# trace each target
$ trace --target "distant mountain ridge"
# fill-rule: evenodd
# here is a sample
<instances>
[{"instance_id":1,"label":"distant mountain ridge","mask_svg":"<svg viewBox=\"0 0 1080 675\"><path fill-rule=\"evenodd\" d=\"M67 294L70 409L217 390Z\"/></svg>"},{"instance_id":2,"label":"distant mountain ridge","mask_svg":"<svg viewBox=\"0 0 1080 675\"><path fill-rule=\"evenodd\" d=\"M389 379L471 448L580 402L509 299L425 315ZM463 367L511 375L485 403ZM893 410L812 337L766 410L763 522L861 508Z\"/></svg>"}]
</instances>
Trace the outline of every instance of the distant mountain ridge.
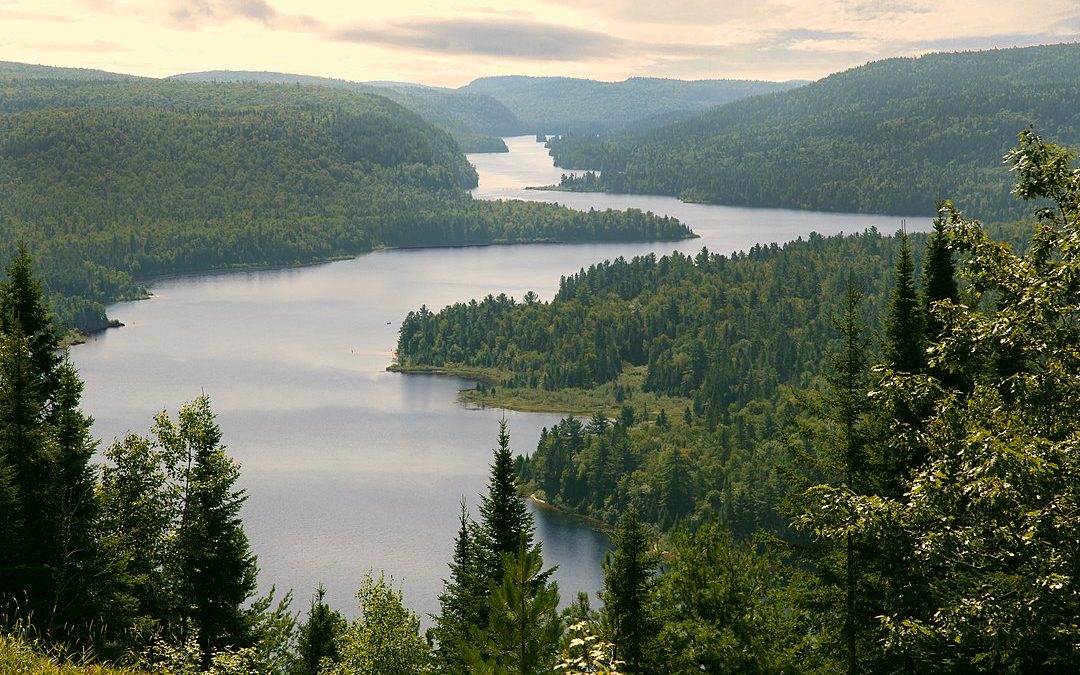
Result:
<instances>
[{"instance_id":1,"label":"distant mountain ridge","mask_svg":"<svg viewBox=\"0 0 1080 675\"><path fill-rule=\"evenodd\" d=\"M804 81L774 82L750 80L705 80L689 81L659 78L637 77L618 82L608 82L562 77L496 76L477 79L459 90L488 95L500 101L515 114L527 131L551 134L576 133L598 133L620 129L654 118L692 113L760 94L786 90L803 85Z\"/></svg>"},{"instance_id":2,"label":"distant mountain ridge","mask_svg":"<svg viewBox=\"0 0 1080 675\"><path fill-rule=\"evenodd\" d=\"M638 133L615 134L602 138L577 136L550 144L559 167L603 169L599 187L610 191L673 195L686 200L749 206L917 215L933 213L935 198L953 198L959 206L986 218L1011 218L1024 208L1008 195L1011 178L999 160L1016 142L1016 133L1031 125L1046 139L1075 147L1080 141L1080 44L1055 45L887 59L837 73L800 88L737 101L688 119Z\"/></svg>"},{"instance_id":3,"label":"distant mountain ridge","mask_svg":"<svg viewBox=\"0 0 1080 675\"><path fill-rule=\"evenodd\" d=\"M325 77L264 71L238 71L217 70L173 75L166 79L200 82L260 82L278 84L300 84L333 87L384 96L415 112L432 124L449 132L465 152L506 152L505 144L497 137L523 134L520 123L511 111L492 97L452 89L432 87L417 84L382 82L363 83Z\"/></svg>"}]
</instances>

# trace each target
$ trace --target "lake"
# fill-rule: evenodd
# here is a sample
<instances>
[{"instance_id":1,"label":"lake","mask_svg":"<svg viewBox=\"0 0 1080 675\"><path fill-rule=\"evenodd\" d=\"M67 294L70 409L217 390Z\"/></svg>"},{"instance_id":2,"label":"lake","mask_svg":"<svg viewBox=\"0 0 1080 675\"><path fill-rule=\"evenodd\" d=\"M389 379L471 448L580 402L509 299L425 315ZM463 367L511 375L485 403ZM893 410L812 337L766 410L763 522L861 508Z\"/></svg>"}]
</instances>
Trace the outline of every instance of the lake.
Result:
<instances>
[{"instance_id":1,"label":"lake","mask_svg":"<svg viewBox=\"0 0 1080 675\"><path fill-rule=\"evenodd\" d=\"M208 393L230 454L242 464L241 486L248 492L243 521L260 565L260 591L295 589L294 609L304 610L316 585L325 584L330 604L355 615L354 594L365 572L383 570L401 584L406 604L424 617L436 611L458 524L459 499L465 496L474 512L483 491L500 418L507 418L514 451L525 454L535 448L541 428L557 423L559 415L471 409L459 403L457 392L471 383L457 378L386 373L402 317L424 303L430 308L502 292L519 298L530 289L550 300L561 277L602 259L647 253L696 252L703 246L722 253L818 233L854 232L872 226L889 233L900 227L900 218L684 204L666 197L532 191L523 187L557 182L561 171L553 167L545 149L530 136L508 139L509 154L469 156L481 176L476 199L520 198L564 203L575 208L635 208L673 215L690 225L702 238L678 243L510 246L380 251L349 260L302 268L203 275L158 281L149 300L112 305L107 311L127 326L96 335L70 353L86 384L82 408L94 418L94 433L106 444L130 431L146 435L156 413ZM564 605L582 591L593 593L602 586L601 561L610 544L606 535L576 520L533 509L547 564L560 566L556 575ZM907 219L908 229L929 229L928 219Z\"/></svg>"}]
</instances>

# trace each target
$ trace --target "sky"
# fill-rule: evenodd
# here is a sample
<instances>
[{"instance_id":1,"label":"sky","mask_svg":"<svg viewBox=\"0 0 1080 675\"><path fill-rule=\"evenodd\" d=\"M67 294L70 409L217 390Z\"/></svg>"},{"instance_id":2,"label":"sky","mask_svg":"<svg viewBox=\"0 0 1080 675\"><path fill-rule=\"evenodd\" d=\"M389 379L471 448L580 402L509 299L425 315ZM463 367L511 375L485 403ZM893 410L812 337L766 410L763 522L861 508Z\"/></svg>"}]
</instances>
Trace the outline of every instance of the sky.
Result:
<instances>
[{"instance_id":1,"label":"sky","mask_svg":"<svg viewBox=\"0 0 1080 675\"><path fill-rule=\"evenodd\" d=\"M357 81L391 80L457 88L482 75L557 75L614 81L640 76L698 79L727 78L776 80L815 79L877 59L926 53L1078 41L1080 37L1080 0L449 0L442 2L399 0L337 2L325 0L0 0L0 60L97 69L154 77L205 70L261 70L317 75Z\"/></svg>"}]
</instances>

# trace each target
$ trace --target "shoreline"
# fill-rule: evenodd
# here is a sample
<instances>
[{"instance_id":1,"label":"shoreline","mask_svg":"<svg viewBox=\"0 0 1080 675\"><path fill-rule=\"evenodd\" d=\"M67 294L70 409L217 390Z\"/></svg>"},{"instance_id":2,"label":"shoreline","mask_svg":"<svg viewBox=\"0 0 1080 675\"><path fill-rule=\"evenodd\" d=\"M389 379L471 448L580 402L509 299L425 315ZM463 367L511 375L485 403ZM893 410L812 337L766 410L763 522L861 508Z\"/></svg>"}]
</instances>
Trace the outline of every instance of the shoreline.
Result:
<instances>
[{"instance_id":1,"label":"shoreline","mask_svg":"<svg viewBox=\"0 0 1080 675\"><path fill-rule=\"evenodd\" d=\"M536 496L535 492L530 494L525 496L525 500L540 509L553 512L565 517L583 522L596 530L609 534L616 530L604 521L595 517L576 513L550 503Z\"/></svg>"}]
</instances>

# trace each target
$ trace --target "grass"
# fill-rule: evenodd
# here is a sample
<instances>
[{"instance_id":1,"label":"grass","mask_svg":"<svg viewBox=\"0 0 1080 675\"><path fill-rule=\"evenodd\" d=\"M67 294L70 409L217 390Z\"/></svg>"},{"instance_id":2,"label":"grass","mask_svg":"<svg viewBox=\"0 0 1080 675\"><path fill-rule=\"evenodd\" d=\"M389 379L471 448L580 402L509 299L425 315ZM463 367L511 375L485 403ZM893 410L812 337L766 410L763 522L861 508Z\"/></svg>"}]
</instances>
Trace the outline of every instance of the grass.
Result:
<instances>
[{"instance_id":1,"label":"grass","mask_svg":"<svg viewBox=\"0 0 1080 675\"><path fill-rule=\"evenodd\" d=\"M508 379L509 374L498 369L472 367L454 364L438 367L430 366L402 367L395 364L389 367L390 371L412 374L436 374L459 377L477 381L478 387L460 390L462 401L481 407L502 408L519 411L571 414L585 416L600 412L609 417L617 416L624 406L629 406L642 417L651 419L663 408L668 416L679 415L692 403L688 398L662 395L642 390L646 374L646 366L625 366L622 373L614 381L589 388L567 388L556 390L546 390L538 388L499 386L498 382Z\"/></svg>"}]
</instances>

